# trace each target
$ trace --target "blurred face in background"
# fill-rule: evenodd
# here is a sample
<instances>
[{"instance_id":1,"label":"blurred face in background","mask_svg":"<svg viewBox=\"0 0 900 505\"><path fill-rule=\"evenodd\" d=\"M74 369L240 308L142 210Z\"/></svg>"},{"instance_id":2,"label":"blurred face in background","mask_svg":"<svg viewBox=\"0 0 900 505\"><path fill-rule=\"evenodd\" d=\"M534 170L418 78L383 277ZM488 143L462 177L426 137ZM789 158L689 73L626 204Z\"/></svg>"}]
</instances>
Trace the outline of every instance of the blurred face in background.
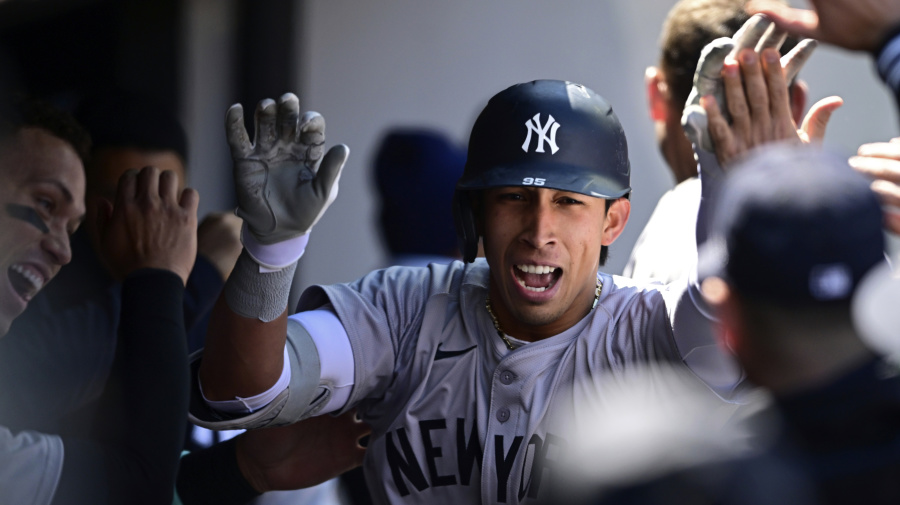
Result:
<instances>
[{"instance_id":1,"label":"blurred face in background","mask_svg":"<svg viewBox=\"0 0 900 505\"><path fill-rule=\"evenodd\" d=\"M29 301L54 277L61 267L71 260L70 236L79 226L85 216L85 177L83 164L74 148L67 142L40 128L27 127L20 130L0 146L0 336L5 335L14 319L24 311Z\"/></svg>"}]
</instances>

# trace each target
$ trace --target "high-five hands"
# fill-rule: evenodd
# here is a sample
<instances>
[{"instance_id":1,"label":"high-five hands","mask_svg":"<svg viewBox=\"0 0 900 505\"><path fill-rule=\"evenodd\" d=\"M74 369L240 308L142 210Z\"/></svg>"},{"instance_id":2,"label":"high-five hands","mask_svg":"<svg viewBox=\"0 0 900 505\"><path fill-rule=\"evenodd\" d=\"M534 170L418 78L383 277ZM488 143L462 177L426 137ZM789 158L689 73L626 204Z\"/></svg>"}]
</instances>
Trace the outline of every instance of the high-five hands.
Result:
<instances>
[{"instance_id":1,"label":"high-five hands","mask_svg":"<svg viewBox=\"0 0 900 505\"><path fill-rule=\"evenodd\" d=\"M252 144L244 125L243 110L240 104L231 105L226 114L226 133L234 164L233 171L238 203L236 214L243 219L255 239L262 244L273 244L306 234L321 217L337 195L339 177L350 150L344 145L338 145L330 149L323 158L325 122L322 116L315 112L307 112L300 116L298 97L289 93L280 97L277 103L270 99L260 100L255 113L255 136Z\"/></svg>"},{"instance_id":2,"label":"high-five hands","mask_svg":"<svg viewBox=\"0 0 900 505\"><path fill-rule=\"evenodd\" d=\"M809 39L802 41L782 59L778 51L786 35L764 16L756 14L745 24L729 44L726 39L718 39L707 46L699 64L691 97L696 103L687 105L683 118L686 133L700 149L715 152L720 165L725 166L752 148L767 143L781 141L809 142L823 139L830 114L843 103L839 97L824 98L811 108L799 131L791 115L789 84L813 51L815 43Z\"/></svg>"}]
</instances>

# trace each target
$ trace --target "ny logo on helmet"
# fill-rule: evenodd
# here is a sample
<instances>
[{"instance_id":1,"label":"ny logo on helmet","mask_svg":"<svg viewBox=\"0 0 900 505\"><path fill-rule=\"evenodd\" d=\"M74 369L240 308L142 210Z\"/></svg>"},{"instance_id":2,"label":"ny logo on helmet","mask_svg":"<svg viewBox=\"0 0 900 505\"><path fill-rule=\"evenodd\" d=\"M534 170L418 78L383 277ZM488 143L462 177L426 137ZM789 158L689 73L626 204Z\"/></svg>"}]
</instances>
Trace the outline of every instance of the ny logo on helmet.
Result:
<instances>
[{"instance_id":1,"label":"ny logo on helmet","mask_svg":"<svg viewBox=\"0 0 900 505\"><path fill-rule=\"evenodd\" d=\"M526 121L527 135L522 147L523 151L528 152L533 132L537 134L537 145L535 152L540 153L544 153L544 142L548 143L551 150L551 154L555 154L559 149L556 143L556 133L560 126L555 120L552 115L548 114L548 118L545 124L541 127L540 120L540 113L536 113L534 117ZM548 130L550 133L549 138L547 134Z\"/></svg>"}]
</instances>

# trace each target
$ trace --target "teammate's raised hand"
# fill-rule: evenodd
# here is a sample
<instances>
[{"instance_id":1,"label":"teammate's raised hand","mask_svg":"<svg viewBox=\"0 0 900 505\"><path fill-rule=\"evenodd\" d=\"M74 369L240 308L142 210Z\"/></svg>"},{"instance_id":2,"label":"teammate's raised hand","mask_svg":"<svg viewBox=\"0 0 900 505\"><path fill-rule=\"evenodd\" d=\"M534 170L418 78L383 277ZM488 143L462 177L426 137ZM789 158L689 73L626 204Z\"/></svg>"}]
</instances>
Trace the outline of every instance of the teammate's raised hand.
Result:
<instances>
[{"instance_id":1,"label":"teammate's raised hand","mask_svg":"<svg viewBox=\"0 0 900 505\"><path fill-rule=\"evenodd\" d=\"M760 53L745 48L737 56L737 60L728 60L724 65L723 78L726 109L712 96L702 96L701 103L708 117L708 130L719 164L724 167L741 157L751 149L771 142L806 142L819 141L823 138L831 113L844 103L839 97L830 97L820 100L810 110L799 130L791 114L787 75L787 69L782 67L778 53L774 48L766 48Z\"/></svg>"},{"instance_id":2,"label":"teammate's raised hand","mask_svg":"<svg viewBox=\"0 0 900 505\"><path fill-rule=\"evenodd\" d=\"M714 152L713 140L709 132L707 112L700 102L703 97L712 96L720 106L720 111L725 121L731 123L730 106L726 106L728 98L723 77L723 71L727 62L736 60L741 52L755 52L757 59L765 49L772 48L777 51L786 40L786 32L777 28L770 19L762 15L757 15L750 18L732 38L718 38L704 47L694 78L694 85L685 107L682 118L682 124L689 139L703 151ZM784 78L787 83L791 82L811 55L816 46L815 41L807 39L802 41L789 53L780 59L780 65L784 70Z\"/></svg>"},{"instance_id":3,"label":"teammate's raised hand","mask_svg":"<svg viewBox=\"0 0 900 505\"><path fill-rule=\"evenodd\" d=\"M298 99L294 94L288 93L280 97L277 103L270 99L261 100L256 108L254 140L252 144L244 125L243 110L240 104L231 105L226 114L226 132L234 163L233 171L238 204L236 214L244 220L253 236L262 244L273 244L308 233L337 195L339 177L350 150L344 145L335 146L323 157L325 133L324 117L315 112L307 112L300 116Z\"/></svg>"},{"instance_id":4,"label":"teammate's raised hand","mask_svg":"<svg viewBox=\"0 0 900 505\"><path fill-rule=\"evenodd\" d=\"M900 136L888 142L871 143L862 145L858 151L858 155L850 159L850 165L856 170L872 179L872 189L877 194L883 205L885 218L885 227L890 231L896 234L900 234Z\"/></svg>"},{"instance_id":5,"label":"teammate's raised hand","mask_svg":"<svg viewBox=\"0 0 900 505\"><path fill-rule=\"evenodd\" d=\"M139 268L155 268L169 270L179 275L185 284L193 267L197 249L197 211L199 199L197 192L190 188L178 191L177 177L170 171L161 171L154 167L145 167L141 171L129 170L120 177L114 204L104 200L98 214L98 226L104 259L116 278L121 279Z\"/></svg>"},{"instance_id":6,"label":"teammate's raised hand","mask_svg":"<svg viewBox=\"0 0 900 505\"><path fill-rule=\"evenodd\" d=\"M770 0L753 0L746 5L749 13L763 13L772 18L781 29L805 37L810 37L851 50L877 51L885 41L885 37L900 23L900 0L809 0L815 10L794 9L782 3Z\"/></svg>"}]
</instances>

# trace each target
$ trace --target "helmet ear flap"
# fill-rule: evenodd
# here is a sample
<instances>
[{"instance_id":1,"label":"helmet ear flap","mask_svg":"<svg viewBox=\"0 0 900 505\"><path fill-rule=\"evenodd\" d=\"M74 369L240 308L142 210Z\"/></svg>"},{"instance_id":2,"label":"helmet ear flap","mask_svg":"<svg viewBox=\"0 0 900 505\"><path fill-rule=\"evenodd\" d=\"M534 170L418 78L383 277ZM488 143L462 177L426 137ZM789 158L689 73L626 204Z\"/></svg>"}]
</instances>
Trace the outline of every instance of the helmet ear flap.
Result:
<instances>
[{"instance_id":1,"label":"helmet ear flap","mask_svg":"<svg viewBox=\"0 0 900 505\"><path fill-rule=\"evenodd\" d=\"M457 234L458 246L463 258L464 262L469 263L474 262L478 252L478 234L475 219L475 215L471 199L472 192L456 190L454 195L452 208Z\"/></svg>"}]
</instances>

